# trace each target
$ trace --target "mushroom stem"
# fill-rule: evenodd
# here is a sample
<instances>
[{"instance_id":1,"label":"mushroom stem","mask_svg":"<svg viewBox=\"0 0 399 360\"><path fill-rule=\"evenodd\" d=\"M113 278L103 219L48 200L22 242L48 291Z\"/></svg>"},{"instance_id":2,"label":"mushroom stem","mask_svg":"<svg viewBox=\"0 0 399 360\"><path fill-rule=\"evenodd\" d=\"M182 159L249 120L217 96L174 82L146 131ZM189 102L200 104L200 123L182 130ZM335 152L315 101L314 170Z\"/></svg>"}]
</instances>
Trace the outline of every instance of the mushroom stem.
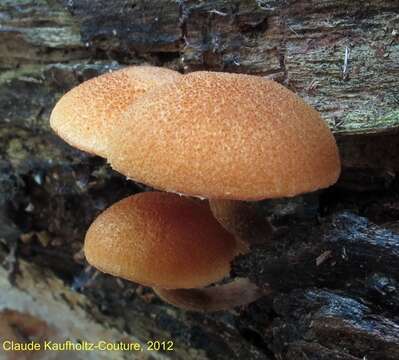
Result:
<instances>
[{"instance_id":1,"label":"mushroom stem","mask_svg":"<svg viewBox=\"0 0 399 360\"><path fill-rule=\"evenodd\" d=\"M193 311L217 311L230 309L234 307L248 304L255 301L261 297L270 294L272 290L262 290L246 278L238 278L229 283L212 287L199 289L165 289L154 287L153 290L162 300L177 307Z\"/></svg>"},{"instance_id":2,"label":"mushroom stem","mask_svg":"<svg viewBox=\"0 0 399 360\"><path fill-rule=\"evenodd\" d=\"M271 239L274 231L273 227L267 218L257 212L254 204L242 201L219 199L210 199L209 202L210 208L214 216L222 226L236 237L248 244L260 244L269 242Z\"/></svg>"}]
</instances>

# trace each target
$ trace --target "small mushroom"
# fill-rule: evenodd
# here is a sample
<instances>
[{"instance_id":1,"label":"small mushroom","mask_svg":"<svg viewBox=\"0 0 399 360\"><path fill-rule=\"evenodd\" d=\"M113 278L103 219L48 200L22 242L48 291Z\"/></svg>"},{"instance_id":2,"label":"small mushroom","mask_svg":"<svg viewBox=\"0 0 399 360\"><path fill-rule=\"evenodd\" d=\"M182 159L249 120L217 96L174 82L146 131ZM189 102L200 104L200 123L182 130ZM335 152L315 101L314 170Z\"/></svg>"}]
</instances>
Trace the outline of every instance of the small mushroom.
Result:
<instances>
[{"instance_id":1,"label":"small mushroom","mask_svg":"<svg viewBox=\"0 0 399 360\"><path fill-rule=\"evenodd\" d=\"M239 202L294 196L327 187L336 182L340 172L340 161L335 139L318 112L292 92L276 82L256 76L201 71L185 75L161 87L154 88L138 100L121 115L118 127L114 127L110 136L108 159L113 168L132 179L149 185L157 189L210 199L212 211L224 227L250 243L248 230L255 226L261 226L267 238L273 229L266 219L250 219L248 207Z\"/></svg>"},{"instance_id":2,"label":"small mushroom","mask_svg":"<svg viewBox=\"0 0 399 360\"><path fill-rule=\"evenodd\" d=\"M227 284L208 288L204 287L221 280L229 274L231 261L244 250L242 245L216 221L211 212L208 203L170 193L158 192L145 192L128 197L116 203L99 215L90 227L86 235L84 248L85 256L90 264L102 271L147 286L154 287L156 292L165 300L177 306L193 310L213 311L225 309L255 301L264 293L247 279L239 279Z\"/></svg>"},{"instance_id":3,"label":"small mushroom","mask_svg":"<svg viewBox=\"0 0 399 360\"><path fill-rule=\"evenodd\" d=\"M121 113L137 99L153 87L160 86L181 76L178 72L164 68L149 66L131 66L119 70L104 74L89 80L72 89L61 98L53 109L50 120L50 124L54 131L69 144L86 152L106 157L108 135L111 127L115 126Z\"/></svg>"}]
</instances>

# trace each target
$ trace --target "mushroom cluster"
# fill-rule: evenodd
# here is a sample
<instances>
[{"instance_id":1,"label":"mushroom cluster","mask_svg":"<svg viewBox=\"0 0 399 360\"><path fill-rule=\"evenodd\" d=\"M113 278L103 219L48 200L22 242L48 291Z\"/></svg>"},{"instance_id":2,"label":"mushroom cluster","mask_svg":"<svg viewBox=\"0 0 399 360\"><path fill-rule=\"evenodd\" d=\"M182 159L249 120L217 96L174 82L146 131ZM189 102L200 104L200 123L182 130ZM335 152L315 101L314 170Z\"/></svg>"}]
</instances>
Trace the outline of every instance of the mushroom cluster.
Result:
<instances>
[{"instance_id":1,"label":"mushroom cluster","mask_svg":"<svg viewBox=\"0 0 399 360\"><path fill-rule=\"evenodd\" d=\"M260 218L253 209L250 202L265 199L289 197L327 187L336 182L340 172L340 160L334 137L318 112L289 90L277 83L257 76L201 71L183 75L171 70L147 66L137 66L123 69L85 82L64 95L54 108L50 122L54 130L71 145L106 158L113 168L129 178L163 191L156 191L137 194L124 199L108 208L96 219L87 232L84 249L88 262L102 271L151 287L164 300L174 305L193 310L222 310L254 301L265 293L246 279L238 279L226 284L207 287L229 275L231 262L236 255L248 251L248 244L270 239L273 229L266 219Z\"/></svg>"}]
</instances>

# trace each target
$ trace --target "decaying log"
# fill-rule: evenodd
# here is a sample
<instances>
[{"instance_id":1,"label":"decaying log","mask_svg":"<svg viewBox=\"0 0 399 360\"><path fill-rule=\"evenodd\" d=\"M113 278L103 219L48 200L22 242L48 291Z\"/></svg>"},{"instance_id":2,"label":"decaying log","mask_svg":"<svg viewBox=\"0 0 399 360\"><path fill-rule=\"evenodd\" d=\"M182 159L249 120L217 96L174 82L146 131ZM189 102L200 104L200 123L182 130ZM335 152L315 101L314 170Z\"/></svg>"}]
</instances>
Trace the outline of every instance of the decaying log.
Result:
<instances>
[{"instance_id":1,"label":"decaying log","mask_svg":"<svg viewBox=\"0 0 399 360\"><path fill-rule=\"evenodd\" d=\"M47 118L55 97L59 96L76 76L74 68L90 67L89 63L97 62L85 74L92 76L101 69L101 62L112 66L112 60L121 63L141 63L145 61L186 71L197 69L208 69L261 74L272 74L295 90L323 113L333 128L339 131L360 131L389 128L398 125L397 101L395 88L398 84L397 56L399 51L396 14L398 7L396 0L382 0L365 3L341 0L325 2L308 0L294 1L219 0L215 1L166 1L162 2L117 0L110 3L103 1L74 0L62 2L44 2L27 1L22 4L8 1L0 5L2 30L0 34L0 67L6 70L0 78L2 99L18 94L21 100L27 96L30 100L21 108L9 111L17 102L7 101L2 122L10 121L17 116L25 124L42 122L41 128L46 129ZM57 68L65 74L56 78L49 71L38 78L38 73L49 68Z\"/></svg>"},{"instance_id":2,"label":"decaying log","mask_svg":"<svg viewBox=\"0 0 399 360\"><path fill-rule=\"evenodd\" d=\"M399 246L399 236L386 229L370 223L364 218L349 212L343 212L323 220L322 224L309 225L309 220L291 224L290 228L274 245L257 249L237 260L234 271L239 276L245 273L253 281L260 285L269 284L276 294L273 300L273 309L275 313L273 324L269 326L265 336L277 358L316 359L397 359L399 352L399 320L397 315L399 308L399 270L398 266Z\"/></svg>"},{"instance_id":3,"label":"decaying log","mask_svg":"<svg viewBox=\"0 0 399 360\"><path fill-rule=\"evenodd\" d=\"M284 234L268 246L257 248L247 255L242 256L236 269L238 275L250 273L253 281L259 284L270 284L273 289L280 291L317 286L322 287L348 288L351 292L357 286L362 288L366 286L364 282L374 274L382 274L395 281L399 281L399 235L387 229L369 223L367 219L349 212L343 212L334 215L320 225L314 221L304 221L290 224Z\"/></svg>"},{"instance_id":4,"label":"decaying log","mask_svg":"<svg viewBox=\"0 0 399 360\"><path fill-rule=\"evenodd\" d=\"M399 355L399 324L386 317L374 313L373 309L362 301L348 297L336 292L317 289L295 290L286 295L277 297L274 301L275 307L278 317L273 323L271 330L273 334L273 347L276 355L289 359L343 359L347 360L364 359L397 359Z\"/></svg>"},{"instance_id":5,"label":"decaying log","mask_svg":"<svg viewBox=\"0 0 399 360\"><path fill-rule=\"evenodd\" d=\"M45 341L61 344L70 341L77 343L83 340L96 344L101 340L109 343L128 342L138 342L146 348L138 339L115 326L115 320L102 315L86 297L74 291L49 271L45 270L19 259L18 273L14 284L9 282L7 270L0 266L0 337L1 341L0 358L9 359L121 359L131 358L131 353L119 351L38 351L15 353L3 351L3 341L7 340L19 343L26 343L30 341L40 343L43 349ZM143 359L151 357L147 350L140 355ZM0 252L0 259L4 261L4 253Z\"/></svg>"}]
</instances>

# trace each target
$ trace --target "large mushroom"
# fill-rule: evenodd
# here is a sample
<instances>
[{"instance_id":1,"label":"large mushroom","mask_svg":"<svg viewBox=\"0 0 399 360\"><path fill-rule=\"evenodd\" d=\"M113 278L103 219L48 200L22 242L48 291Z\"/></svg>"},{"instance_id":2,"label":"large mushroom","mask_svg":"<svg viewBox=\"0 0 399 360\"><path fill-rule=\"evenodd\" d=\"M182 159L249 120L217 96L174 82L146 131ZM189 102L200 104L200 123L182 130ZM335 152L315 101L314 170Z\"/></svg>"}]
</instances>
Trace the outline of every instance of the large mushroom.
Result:
<instances>
[{"instance_id":1,"label":"large mushroom","mask_svg":"<svg viewBox=\"0 0 399 360\"><path fill-rule=\"evenodd\" d=\"M84 249L85 255L89 263L104 272L151 287L165 300L177 306L192 310L216 311L252 302L262 295L262 291L245 279L237 279L229 284L202 289L206 286L223 279L230 273L230 263L234 257L243 251L242 245L214 219L207 203L165 192L144 192L126 198L116 203L99 215L90 227L86 235Z\"/></svg>"},{"instance_id":2,"label":"large mushroom","mask_svg":"<svg viewBox=\"0 0 399 360\"><path fill-rule=\"evenodd\" d=\"M153 89L122 114L118 127L114 127L110 136L108 159L113 168L132 179L162 190L210 199L211 208L217 218L226 228L247 241L254 226L263 226L263 233L271 233L271 225L248 215L248 206L242 202L294 196L327 187L336 182L340 172L340 161L335 139L318 112L292 92L276 82L256 76L201 71L187 74L164 86Z\"/></svg>"}]
</instances>

